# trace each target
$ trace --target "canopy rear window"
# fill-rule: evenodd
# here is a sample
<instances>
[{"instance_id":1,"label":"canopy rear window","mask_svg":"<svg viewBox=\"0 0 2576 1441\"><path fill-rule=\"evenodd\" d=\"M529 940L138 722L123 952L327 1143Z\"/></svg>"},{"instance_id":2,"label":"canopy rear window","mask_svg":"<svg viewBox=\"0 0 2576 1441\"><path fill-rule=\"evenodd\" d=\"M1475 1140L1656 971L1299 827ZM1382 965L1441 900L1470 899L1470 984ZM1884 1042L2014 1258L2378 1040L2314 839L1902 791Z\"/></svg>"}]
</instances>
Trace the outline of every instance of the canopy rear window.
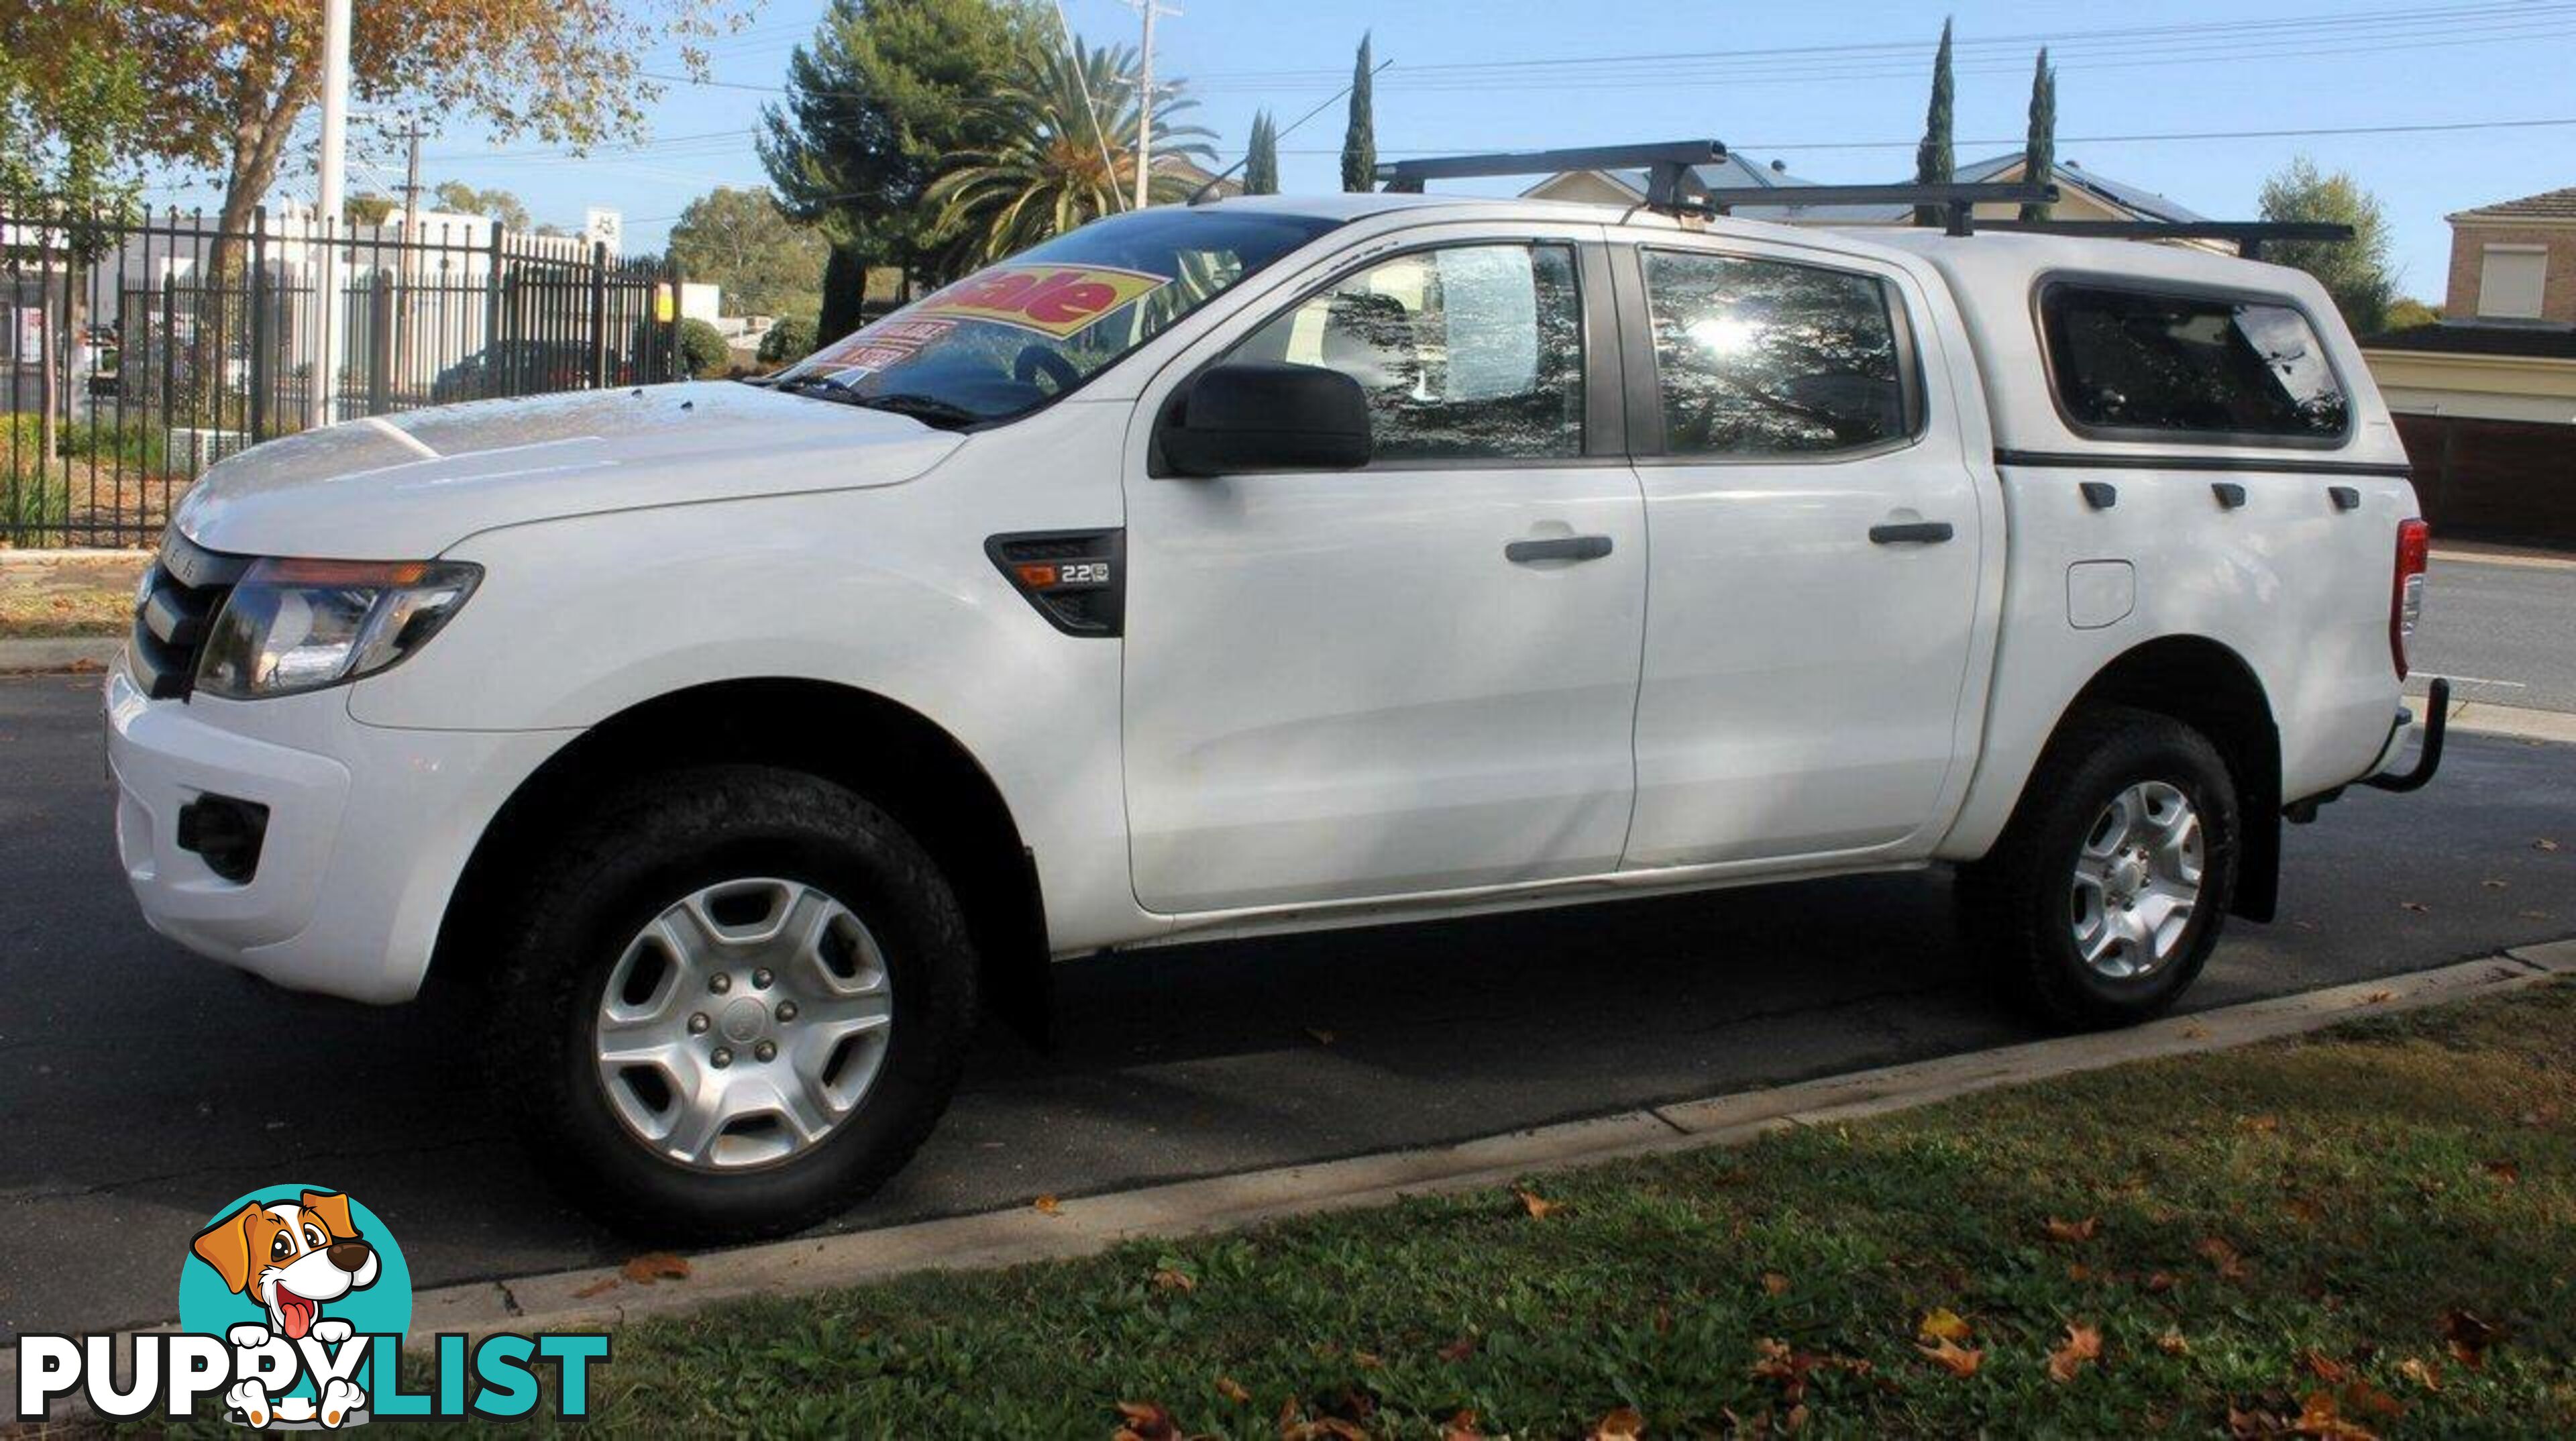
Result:
<instances>
[{"instance_id":1,"label":"canopy rear window","mask_svg":"<svg viewBox=\"0 0 2576 1441\"><path fill-rule=\"evenodd\" d=\"M2051 378L2061 410L2075 429L2109 438L2151 438L2217 443L2332 444L2349 431L2351 403L2312 325L2295 306L2210 295L2059 282L2045 289L2040 306Z\"/></svg>"}]
</instances>

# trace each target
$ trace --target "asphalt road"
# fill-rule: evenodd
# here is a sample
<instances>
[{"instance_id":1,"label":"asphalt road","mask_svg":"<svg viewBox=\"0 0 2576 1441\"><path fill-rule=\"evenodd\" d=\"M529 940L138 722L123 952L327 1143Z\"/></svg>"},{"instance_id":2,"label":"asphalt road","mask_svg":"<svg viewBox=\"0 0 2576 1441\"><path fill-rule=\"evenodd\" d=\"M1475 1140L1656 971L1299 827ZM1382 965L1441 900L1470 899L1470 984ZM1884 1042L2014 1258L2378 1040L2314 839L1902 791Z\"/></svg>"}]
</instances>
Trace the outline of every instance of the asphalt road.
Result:
<instances>
[{"instance_id":1,"label":"asphalt road","mask_svg":"<svg viewBox=\"0 0 2576 1441\"><path fill-rule=\"evenodd\" d=\"M982 1043L957 1103L932 1142L896 1184L839 1223L852 1227L1449 1139L2007 1042L2022 1034L1987 1003L1955 943L1945 878L1921 875L1843 880L1440 924L1149 952L1059 967L1051 1053L997 1031ZM187 1237L213 1207L252 1187L298 1181L349 1190L386 1219L423 1286L615 1259L627 1249L581 1220L527 1170L467 1079L460 1015L416 1007L376 1010L279 994L154 938L138 921L115 867L92 678L0 681L0 1322L9 1332L98 1328L171 1315ZM2576 932L2576 749L2462 735L2438 784L2410 798L2361 792L2291 835L2284 920L2233 930L2190 1003L2205 1007L2434 965Z\"/></svg>"},{"instance_id":2,"label":"asphalt road","mask_svg":"<svg viewBox=\"0 0 2576 1441\"><path fill-rule=\"evenodd\" d=\"M2506 563L2436 558L2429 571L2426 611L2410 650L2416 674L2408 688L2418 694L2433 674L2451 677L2456 700L2576 713L2576 561Z\"/></svg>"}]
</instances>

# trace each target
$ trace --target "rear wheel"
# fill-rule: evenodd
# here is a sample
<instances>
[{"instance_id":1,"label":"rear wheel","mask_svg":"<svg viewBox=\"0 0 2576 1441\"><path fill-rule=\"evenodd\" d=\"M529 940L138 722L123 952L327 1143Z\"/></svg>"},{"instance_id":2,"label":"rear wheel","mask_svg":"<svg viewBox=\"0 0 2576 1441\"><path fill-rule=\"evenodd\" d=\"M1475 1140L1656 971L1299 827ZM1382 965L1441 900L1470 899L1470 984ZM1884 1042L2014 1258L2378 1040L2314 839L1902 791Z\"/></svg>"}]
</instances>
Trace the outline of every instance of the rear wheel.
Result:
<instances>
[{"instance_id":1,"label":"rear wheel","mask_svg":"<svg viewBox=\"0 0 2576 1441\"><path fill-rule=\"evenodd\" d=\"M2027 784L2021 805L1992 853L1962 873L1962 896L1973 942L2010 996L2050 1025L2083 1030L2131 1024L2167 1010L2198 975L2215 943L2233 897L2240 836L2235 785L2220 755L2203 735L2168 716L2121 707L2098 707L2078 713L2055 736Z\"/></svg>"},{"instance_id":2,"label":"rear wheel","mask_svg":"<svg viewBox=\"0 0 2576 1441\"><path fill-rule=\"evenodd\" d=\"M535 1155L583 1208L624 1229L667 1239L732 1240L800 1229L866 1196L899 1169L927 1135L953 1089L974 1018L974 959L954 896L928 856L898 824L854 792L810 776L759 767L719 767L660 776L601 807L525 890L487 1027L485 1061L498 1106L517 1119Z\"/></svg>"}]
</instances>

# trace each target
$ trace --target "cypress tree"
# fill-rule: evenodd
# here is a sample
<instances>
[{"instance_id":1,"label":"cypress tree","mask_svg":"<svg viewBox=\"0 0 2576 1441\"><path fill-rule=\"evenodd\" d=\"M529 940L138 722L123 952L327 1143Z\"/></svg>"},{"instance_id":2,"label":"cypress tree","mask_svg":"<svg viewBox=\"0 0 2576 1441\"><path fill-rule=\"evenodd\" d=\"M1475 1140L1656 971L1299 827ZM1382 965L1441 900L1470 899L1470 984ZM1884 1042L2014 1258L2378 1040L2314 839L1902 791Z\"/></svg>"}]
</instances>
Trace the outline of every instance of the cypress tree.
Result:
<instances>
[{"instance_id":1,"label":"cypress tree","mask_svg":"<svg viewBox=\"0 0 2576 1441\"><path fill-rule=\"evenodd\" d=\"M2047 184L2054 172L2054 132L2056 121L2055 79L2047 50L2044 46L2038 53L2029 106L2024 172L2025 181ZM2053 207L2047 203L2027 202L2021 206L2020 219L2027 221L2042 221L2049 218Z\"/></svg>"},{"instance_id":2,"label":"cypress tree","mask_svg":"<svg viewBox=\"0 0 2576 1441\"><path fill-rule=\"evenodd\" d=\"M1925 134L1918 147L1916 181L1920 184L1950 184L1956 176L1953 137L1954 83L1951 21L1946 17L1936 57ZM1938 226L1944 222L1942 207L1917 206L1915 216L1917 225Z\"/></svg>"},{"instance_id":3,"label":"cypress tree","mask_svg":"<svg viewBox=\"0 0 2576 1441\"><path fill-rule=\"evenodd\" d=\"M1243 193L1250 195L1278 194L1279 181L1275 123L1267 110L1255 114L1242 179Z\"/></svg>"},{"instance_id":4,"label":"cypress tree","mask_svg":"<svg viewBox=\"0 0 2576 1441\"><path fill-rule=\"evenodd\" d=\"M1371 38L1365 31L1357 56L1354 80L1349 99L1349 119L1341 159L1343 189L1347 192L1367 192L1375 189L1375 158L1371 83L1373 70Z\"/></svg>"}]
</instances>

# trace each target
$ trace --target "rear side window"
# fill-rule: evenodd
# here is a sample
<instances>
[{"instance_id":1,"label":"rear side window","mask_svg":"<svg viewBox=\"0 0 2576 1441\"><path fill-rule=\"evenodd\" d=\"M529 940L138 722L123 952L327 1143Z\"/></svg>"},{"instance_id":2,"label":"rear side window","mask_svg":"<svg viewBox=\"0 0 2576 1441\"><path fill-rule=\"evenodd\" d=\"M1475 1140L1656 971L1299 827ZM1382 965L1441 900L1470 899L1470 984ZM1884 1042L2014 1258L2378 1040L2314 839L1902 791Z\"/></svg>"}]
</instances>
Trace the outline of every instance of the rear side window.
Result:
<instances>
[{"instance_id":1,"label":"rear side window","mask_svg":"<svg viewBox=\"0 0 2576 1441\"><path fill-rule=\"evenodd\" d=\"M1690 252L1646 250L1641 255L1656 352L1667 452L1671 455L1828 453L1863 448L1902 438L1910 431L1896 331L1886 283L1871 276L1801 264Z\"/></svg>"},{"instance_id":2,"label":"rear side window","mask_svg":"<svg viewBox=\"0 0 2576 1441\"><path fill-rule=\"evenodd\" d=\"M2296 441L2331 441L2347 433L2351 405L2311 325L2293 306L2209 297L2057 283L2044 292L2041 309L2054 386L2064 414L2079 428L2148 432L2180 438L2258 437Z\"/></svg>"}]
</instances>

